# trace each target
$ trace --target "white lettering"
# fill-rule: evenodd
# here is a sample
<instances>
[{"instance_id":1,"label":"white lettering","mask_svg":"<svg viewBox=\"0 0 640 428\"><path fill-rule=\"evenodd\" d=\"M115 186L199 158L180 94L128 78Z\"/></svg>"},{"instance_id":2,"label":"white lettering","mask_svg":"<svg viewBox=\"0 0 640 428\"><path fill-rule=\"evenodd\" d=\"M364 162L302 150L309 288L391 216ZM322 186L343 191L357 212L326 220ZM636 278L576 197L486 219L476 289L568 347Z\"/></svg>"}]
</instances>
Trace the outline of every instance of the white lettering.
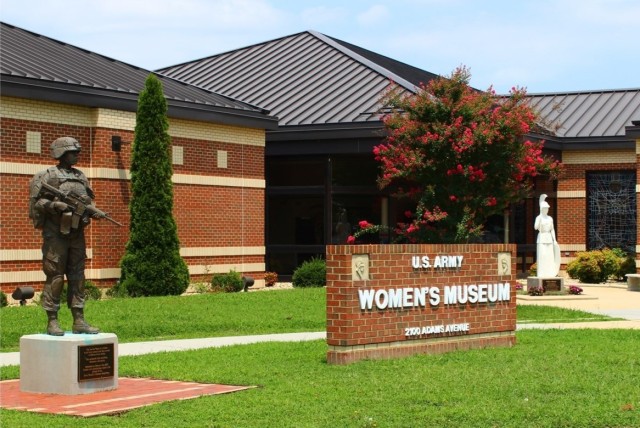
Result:
<instances>
[{"instance_id":1,"label":"white lettering","mask_svg":"<svg viewBox=\"0 0 640 428\"><path fill-rule=\"evenodd\" d=\"M402 301L403 289L392 289L388 290L388 297L389 301L388 306L390 308L398 308L402 306Z\"/></svg>"},{"instance_id":2,"label":"white lettering","mask_svg":"<svg viewBox=\"0 0 640 428\"><path fill-rule=\"evenodd\" d=\"M506 283L502 284L495 284L498 289L498 301L509 301L510 299L510 287L509 283Z\"/></svg>"},{"instance_id":3,"label":"white lettering","mask_svg":"<svg viewBox=\"0 0 640 428\"><path fill-rule=\"evenodd\" d=\"M431 267L430 260L429 256L420 256L414 255L416 256L412 256L412 260L411 263L413 268L415 269L424 268L426 269Z\"/></svg>"},{"instance_id":4,"label":"white lettering","mask_svg":"<svg viewBox=\"0 0 640 428\"><path fill-rule=\"evenodd\" d=\"M432 306L438 306L440 303L440 291L437 287L433 287L429 289L429 294L430 298L429 301Z\"/></svg>"},{"instance_id":5,"label":"white lettering","mask_svg":"<svg viewBox=\"0 0 640 428\"><path fill-rule=\"evenodd\" d=\"M468 288L469 303L474 304L478 302L478 286L474 285L469 285Z\"/></svg>"},{"instance_id":6,"label":"white lettering","mask_svg":"<svg viewBox=\"0 0 640 428\"><path fill-rule=\"evenodd\" d=\"M412 267L415 269L417 269L421 267L420 261L420 257L418 256L412 256Z\"/></svg>"},{"instance_id":7,"label":"white lettering","mask_svg":"<svg viewBox=\"0 0 640 428\"><path fill-rule=\"evenodd\" d=\"M455 286L446 286L445 289L444 304L446 305L455 304L456 302L456 290Z\"/></svg>"},{"instance_id":8,"label":"white lettering","mask_svg":"<svg viewBox=\"0 0 640 428\"><path fill-rule=\"evenodd\" d=\"M460 255L457 256L458 264L457 262L457 267L462 267L462 264L464 256Z\"/></svg>"},{"instance_id":9,"label":"white lettering","mask_svg":"<svg viewBox=\"0 0 640 428\"><path fill-rule=\"evenodd\" d=\"M442 300L439 287L423 287L419 288L405 287L406 288L380 289L376 290L370 289L358 289L360 310L371 310L374 304L380 310L395 308L420 307L425 307L428 301L431 306L438 306ZM510 301L510 283L495 283L491 284L453 285L444 287L444 305L485 303L490 302Z\"/></svg>"},{"instance_id":10,"label":"white lettering","mask_svg":"<svg viewBox=\"0 0 640 428\"><path fill-rule=\"evenodd\" d=\"M363 310L367 309L370 310L372 309L373 302L375 291L372 289L368 289L364 290L360 289L358 291L360 305L360 309Z\"/></svg>"},{"instance_id":11,"label":"white lettering","mask_svg":"<svg viewBox=\"0 0 640 428\"><path fill-rule=\"evenodd\" d=\"M407 307L414 306L413 299L414 296L413 293L414 290L410 288L404 288L403 291L402 307Z\"/></svg>"},{"instance_id":12,"label":"white lettering","mask_svg":"<svg viewBox=\"0 0 640 428\"><path fill-rule=\"evenodd\" d=\"M380 289L382 290L377 290L375 296L376 307L379 309L386 309L388 305L389 300L389 296L386 290Z\"/></svg>"},{"instance_id":13,"label":"white lettering","mask_svg":"<svg viewBox=\"0 0 640 428\"><path fill-rule=\"evenodd\" d=\"M479 291L478 300L479 303L486 303L487 301L487 290L490 286L486 284L482 284L478 286Z\"/></svg>"},{"instance_id":14,"label":"white lettering","mask_svg":"<svg viewBox=\"0 0 640 428\"><path fill-rule=\"evenodd\" d=\"M468 295L467 290L468 292L468 287L466 286L457 286L457 302L460 304L466 304L468 300Z\"/></svg>"},{"instance_id":15,"label":"white lettering","mask_svg":"<svg viewBox=\"0 0 640 428\"><path fill-rule=\"evenodd\" d=\"M426 295L428 292L429 288L427 287L423 287L421 288L416 288L413 290L414 296L414 302L413 306L418 306L422 307L426 306Z\"/></svg>"},{"instance_id":16,"label":"white lettering","mask_svg":"<svg viewBox=\"0 0 640 428\"><path fill-rule=\"evenodd\" d=\"M442 266L442 264L440 256L436 256L435 259L434 264L434 268L441 268Z\"/></svg>"}]
</instances>

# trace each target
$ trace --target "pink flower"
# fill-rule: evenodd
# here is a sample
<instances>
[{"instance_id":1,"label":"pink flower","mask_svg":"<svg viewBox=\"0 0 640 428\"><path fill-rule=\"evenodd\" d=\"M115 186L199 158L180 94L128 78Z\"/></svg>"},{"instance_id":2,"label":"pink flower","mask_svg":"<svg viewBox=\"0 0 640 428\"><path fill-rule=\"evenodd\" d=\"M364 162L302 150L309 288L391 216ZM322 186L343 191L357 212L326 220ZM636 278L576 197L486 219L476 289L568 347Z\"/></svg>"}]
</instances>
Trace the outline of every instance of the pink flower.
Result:
<instances>
[{"instance_id":1,"label":"pink flower","mask_svg":"<svg viewBox=\"0 0 640 428\"><path fill-rule=\"evenodd\" d=\"M451 195L450 194L449 199L454 202L457 201L457 197L455 195Z\"/></svg>"},{"instance_id":2,"label":"pink flower","mask_svg":"<svg viewBox=\"0 0 640 428\"><path fill-rule=\"evenodd\" d=\"M350 235L351 236L348 236L347 240L347 244L354 244L356 240L354 236Z\"/></svg>"},{"instance_id":3,"label":"pink flower","mask_svg":"<svg viewBox=\"0 0 640 428\"><path fill-rule=\"evenodd\" d=\"M373 225L368 222L369 221L363 220L359 222L359 227L362 229L366 229L373 226Z\"/></svg>"}]
</instances>

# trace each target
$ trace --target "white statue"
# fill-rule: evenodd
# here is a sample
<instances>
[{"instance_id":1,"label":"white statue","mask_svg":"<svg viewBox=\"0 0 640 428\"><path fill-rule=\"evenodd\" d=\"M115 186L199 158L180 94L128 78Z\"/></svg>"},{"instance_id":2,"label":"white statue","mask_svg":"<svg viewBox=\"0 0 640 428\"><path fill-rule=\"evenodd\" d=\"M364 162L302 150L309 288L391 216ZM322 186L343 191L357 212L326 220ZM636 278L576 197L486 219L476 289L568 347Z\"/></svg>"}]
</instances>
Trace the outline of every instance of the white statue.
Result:
<instances>
[{"instance_id":1,"label":"white statue","mask_svg":"<svg viewBox=\"0 0 640 428\"><path fill-rule=\"evenodd\" d=\"M537 277L544 278L552 278L557 276L560 268L560 249L557 242L552 218L548 215L549 205L545 200L548 195L542 194L539 199L540 213L535 220L534 228L539 232L537 238Z\"/></svg>"}]
</instances>

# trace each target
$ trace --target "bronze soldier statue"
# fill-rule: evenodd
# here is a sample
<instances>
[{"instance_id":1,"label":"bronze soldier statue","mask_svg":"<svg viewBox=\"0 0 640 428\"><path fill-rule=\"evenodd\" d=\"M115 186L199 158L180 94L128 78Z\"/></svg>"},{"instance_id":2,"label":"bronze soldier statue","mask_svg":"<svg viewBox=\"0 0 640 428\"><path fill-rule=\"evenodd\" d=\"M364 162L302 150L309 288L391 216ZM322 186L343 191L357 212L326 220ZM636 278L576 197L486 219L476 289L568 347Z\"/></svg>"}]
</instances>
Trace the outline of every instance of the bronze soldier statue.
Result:
<instances>
[{"instance_id":1,"label":"bronze soldier statue","mask_svg":"<svg viewBox=\"0 0 640 428\"><path fill-rule=\"evenodd\" d=\"M81 333L96 334L100 329L91 326L84 320L85 288L85 270L86 248L84 230L90 223L90 218L107 218L112 221L107 214L97 209L93 204L94 194L86 177L81 171L73 167L77 162L81 147L78 141L71 137L63 137L55 140L51 146L51 156L58 160L59 164L36 174L30 182L30 215L36 228L42 229L43 243L43 270L46 276L42 297L42 305L48 316L47 335L64 336L64 331L58 323L58 315L65 274L68 282L67 303L73 315L72 333Z\"/></svg>"}]
</instances>

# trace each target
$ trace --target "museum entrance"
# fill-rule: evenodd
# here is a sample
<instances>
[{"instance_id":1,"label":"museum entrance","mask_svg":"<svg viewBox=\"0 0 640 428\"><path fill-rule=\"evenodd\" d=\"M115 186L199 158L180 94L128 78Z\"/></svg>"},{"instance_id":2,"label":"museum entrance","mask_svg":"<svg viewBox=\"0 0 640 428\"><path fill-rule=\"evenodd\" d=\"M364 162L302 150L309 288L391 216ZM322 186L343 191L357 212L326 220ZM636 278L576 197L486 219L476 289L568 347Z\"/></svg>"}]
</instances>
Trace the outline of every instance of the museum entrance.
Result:
<instances>
[{"instance_id":1,"label":"museum entrance","mask_svg":"<svg viewBox=\"0 0 640 428\"><path fill-rule=\"evenodd\" d=\"M388 224L390 207L389 198L378 189L376 183L378 165L370 154L362 155L331 155L280 157L268 158L266 169L266 208L267 214L265 232L267 271L277 272L282 280L288 279L296 268L306 260L315 257L324 257L326 245L346 243L347 237L357 231L359 221L364 220L376 224ZM378 235L368 238L376 242L384 242L387 237Z\"/></svg>"}]
</instances>

